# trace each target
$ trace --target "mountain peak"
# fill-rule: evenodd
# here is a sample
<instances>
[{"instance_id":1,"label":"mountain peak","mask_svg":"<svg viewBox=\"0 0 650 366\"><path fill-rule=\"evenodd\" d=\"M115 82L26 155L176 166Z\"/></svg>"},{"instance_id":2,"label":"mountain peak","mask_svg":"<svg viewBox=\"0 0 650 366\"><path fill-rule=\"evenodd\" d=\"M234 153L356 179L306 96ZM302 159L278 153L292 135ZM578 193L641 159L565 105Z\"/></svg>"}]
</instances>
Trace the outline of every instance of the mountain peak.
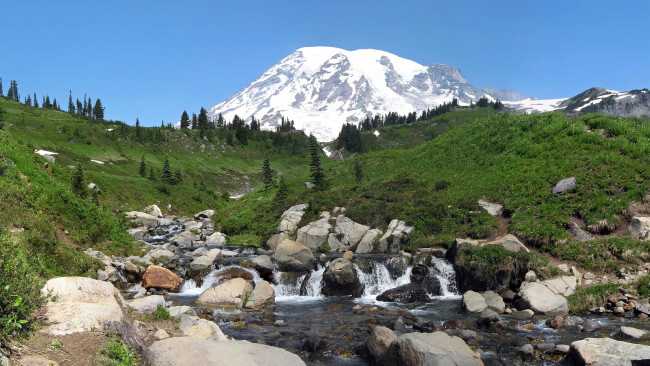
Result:
<instances>
[{"instance_id":1,"label":"mountain peak","mask_svg":"<svg viewBox=\"0 0 650 366\"><path fill-rule=\"evenodd\" d=\"M274 65L256 80L226 100L210 108L209 113L213 117L221 113L227 119L231 119L236 115L248 121L254 115L264 129L274 129L283 117L295 120L296 128L312 133L321 141L334 139L345 122L358 123L368 116L393 112L403 114L425 110L457 98L461 104L468 104L484 96L496 99L472 86L464 77L459 69L449 65L437 64L426 66L381 50L369 49L347 50L334 47L317 46L300 48Z\"/></svg>"}]
</instances>

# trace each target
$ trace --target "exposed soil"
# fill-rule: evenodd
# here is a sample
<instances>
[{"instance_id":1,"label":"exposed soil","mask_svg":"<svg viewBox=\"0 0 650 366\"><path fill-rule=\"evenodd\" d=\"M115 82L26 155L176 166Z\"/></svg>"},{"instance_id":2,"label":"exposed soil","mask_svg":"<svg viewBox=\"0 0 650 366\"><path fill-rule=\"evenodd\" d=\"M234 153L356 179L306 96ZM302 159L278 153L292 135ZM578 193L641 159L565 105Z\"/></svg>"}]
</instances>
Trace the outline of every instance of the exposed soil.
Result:
<instances>
[{"instance_id":1,"label":"exposed soil","mask_svg":"<svg viewBox=\"0 0 650 366\"><path fill-rule=\"evenodd\" d=\"M76 366L101 365L109 361L105 356L101 354L101 350L113 339L112 335L108 335L101 331L79 333L62 336L52 336L37 332L22 344L13 346L11 359L16 365L33 364L31 361L38 359L54 361L61 366Z\"/></svg>"}]
</instances>

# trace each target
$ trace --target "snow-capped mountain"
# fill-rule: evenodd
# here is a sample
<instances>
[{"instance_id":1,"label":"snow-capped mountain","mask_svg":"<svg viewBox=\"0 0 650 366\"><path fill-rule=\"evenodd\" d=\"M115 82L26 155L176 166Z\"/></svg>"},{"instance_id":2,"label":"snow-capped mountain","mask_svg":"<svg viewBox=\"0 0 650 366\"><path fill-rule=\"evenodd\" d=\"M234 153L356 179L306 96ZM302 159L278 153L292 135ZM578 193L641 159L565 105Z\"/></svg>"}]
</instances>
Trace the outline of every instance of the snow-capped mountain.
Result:
<instances>
[{"instance_id":1,"label":"snow-capped mountain","mask_svg":"<svg viewBox=\"0 0 650 366\"><path fill-rule=\"evenodd\" d=\"M383 51L368 49L352 51L329 47L308 47L299 49L273 66L253 82L226 100L209 109L208 114L214 119L220 112L228 121L237 115L249 122L253 115L260 121L263 129L272 129L279 124L281 118L285 117L295 121L295 127L314 134L318 140L325 141L335 139L345 122L358 123L367 116L392 112L406 114L415 111L419 112L457 98L461 104L468 104L481 98L521 101L528 97L507 90L485 89L493 92L495 96L477 89L468 82L456 67L440 64L425 66Z\"/></svg>"}]
</instances>

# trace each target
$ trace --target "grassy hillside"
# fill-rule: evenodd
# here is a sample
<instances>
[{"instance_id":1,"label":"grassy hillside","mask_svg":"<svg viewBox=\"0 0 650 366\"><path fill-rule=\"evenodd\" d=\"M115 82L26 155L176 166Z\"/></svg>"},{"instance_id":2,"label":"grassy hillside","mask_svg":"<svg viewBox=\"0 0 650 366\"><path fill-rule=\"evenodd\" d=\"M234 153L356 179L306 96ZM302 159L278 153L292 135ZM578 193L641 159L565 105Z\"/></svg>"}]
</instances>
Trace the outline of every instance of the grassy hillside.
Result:
<instances>
[{"instance_id":1,"label":"grassy hillside","mask_svg":"<svg viewBox=\"0 0 650 366\"><path fill-rule=\"evenodd\" d=\"M375 226L384 227L394 218L403 219L417 227L410 245L419 246L450 243L455 237L485 238L497 224L496 220L478 208L476 201L481 198L504 204L511 221L510 231L518 234L531 244L569 260L588 259L592 266L602 268L613 267L626 256L641 260L647 257L646 244L632 239L602 239L586 245L573 243L567 229L571 218L580 220L594 231L603 234L611 233L622 226L621 214L631 202L641 202L650 187L650 158L647 153L650 143L650 126L640 120L590 115L574 118L558 114L526 115L491 114L476 118L475 112L453 112L456 119L464 118L468 121L422 145L408 149L375 151L355 157L362 167L364 177L361 185L355 180L354 159L325 163L326 173L331 182L331 188L323 192L312 192L301 184L310 179L307 171L286 175L291 203L310 202L314 212L339 206L346 206L348 215L355 220ZM271 230L277 217L253 211L253 207L266 208L272 213L272 191L257 193L224 209L218 218L225 232L263 232L265 228ZM573 176L577 178L577 189L557 197L550 190L559 180ZM248 225L236 225L232 217L240 215L238 222L255 222Z\"/></svg>"},{"instance_id":2,"label":"grassy hillside","mask_svg":"<svg viewBox=\"0 0 650 366\"><path fill-rule=\"evenodd\" d=\"M245 146L236 143L232 146L215 134L201 138L198 131L151 128L141 128L142 133L161 134L156 139L141 141L135 139L135 128L115 123L95 121L62 112L31 107L3 99L5 130L17 141L33 150L41 149L58 153L53 169L54 175L63 180L70 176L73 171L70 167L82 164L89 181L96 183L101 190L100 202L123 211L142 208L156 202L163 208L168 204L173 205L172 213L189 214L208 208L220 208L227 202L221 197L245 193L261 181L260 167L265 154L268 150L273 158L273 169L282 171L303 165L306 137L299 132L285 133L284 139L295 143L278 146L274 144L271 135L262 133ZM159 182L165 156L169 157L172 172L181 169L184 183L177 185L163 185ZM146 163L147 177L139 177L138 170L143 155ZM147 179L150 168L154 169L156 180ZM295 152L287 147L296 145ZM98 160L105 164L94 163L90 160Z\"/></svg>"}]
</instances>

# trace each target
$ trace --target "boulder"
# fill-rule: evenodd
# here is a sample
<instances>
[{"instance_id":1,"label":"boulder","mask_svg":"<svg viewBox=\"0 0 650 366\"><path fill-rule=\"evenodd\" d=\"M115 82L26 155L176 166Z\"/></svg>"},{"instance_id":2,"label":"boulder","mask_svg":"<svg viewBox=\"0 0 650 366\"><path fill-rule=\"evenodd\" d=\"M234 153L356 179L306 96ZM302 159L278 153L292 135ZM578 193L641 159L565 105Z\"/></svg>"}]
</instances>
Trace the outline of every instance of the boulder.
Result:
<instances>
[{"instance_id":1,"label":"boulder","mask_svg":"<svg viewBox=\"0 0 650 366\"><path fill-rule=\"evenodd\" d=\"M391 221L385 234L380 238L376 249L381 252L386 253L399 253L402 243L408 242L408 237L414 228L410 226L407 226L405 222L395 219Z\"/></svg>"},{"instance_id":2,"label":"boulder","mask_svg":"<svg viewBox=\"0 0 650 366\"><path fill-rule=\"evenodd\" d=\"M197 231L203 227L203 224L204 223L193 220L188 220L183 223L183 228L187 231Z\"/></svg>"},{"instance_id":3,"label":"boulder","mask_svg":"<svg viewBox=\"0 0 650 366\"><path fill-rule=\"evenodd\" d=\"M323 285L320 292L326 296L344 296L351 295L354 297L358 297L362 295L364 287L360 282L353 264L351 261L342 258L338 258L332 261L331 261L324 273L322 281Z\"/></svg>"},{"instance_id":4,"label":"boulder","mask_svg":"<svg viewBox=\"0 0 650 366\"><path fill-rule=\"evenodd\" d=\"M156 204L148 206L143 210L143 212L156 217L158 218L162 218L164 216L163 215L160 209Z\"/></svg>"},{"instance_id":5,"label":"boulder","mask_svg":"<svg viewBox=\"0 0 650 366\"><path fill-rule=\"evenodd\" d=\"M212 266L215 260L215 259L209 256L205 255L196 258L189 264L187 272L188 277L192 278L197 284L202 282L202 279L212 270Z\"/></svg>"},{"instance_id":6,"label":"boulder","mask_svg":"<svg viewBox=\"0 0 650 366\"><path fill-rule=\"evenodd\" d=\"M204 319L196 319L196 324L191 326L187 327L183 331L183 335L193 338L200 339L212 340L217 341L227 341L227 338L220 329L217 324L211 321Z\"/></svg>"},{"instance_id":7,"label":"boulder","mask_svg":"<svg viewBox=\"0 0 650 366\"><path fill-rule=\"evenodd\" d=\"M589 319L585 319L583 323L579 326L580 330L587 333L590 333L601 329L601 325L596 321Z\"/></svg>"},{"instance_id":8,"label":"boulder","mask_svg":"<svg viewBox=\"0 0 650 366\"><path fill-rule=\"evenodd\" d=\"M312 222L303 227L298 230L297 235L296 241L304 245L314 251L318 250L321 246L327 239L331 228L331 226L326 218L325 218Z\"/></svg>"},{"instance_id":9,"label":"boulder","mask_svg":"<svg viewBox=\"0 0 650 366\"><path fill-rule=\"evenodd\" d=\"M648 240L650 237L650 217L642 217L636 216L632 218L628 227L631 236L643 240Z\"/></svg>"},{"instance_id":10,"label":"boulder","mask_svg":"<svg viewBox=\"0 0 650 366\"><path fill-rule=\"evenodd\" d=\"M274 289L269 282L265 281L259 281L255 286L248 300L245 305L246 308L255 309L266 307L275 307L275 294Z\"/></svg>"},{"instance_id":11,"label":"boulder","mask_svg":"<svg viewBox=\"0 0 650 366\"><path fill-rule=\"evenodd\" d=\"M412 269L410 276L410 281L419 285L429 294L433 296L438 296L442 295L442 291L439 279L430 269L426 264L422 263L417 263Z\"/></svg>"},{"instance_id":12,"label":"boulder","mask_svg":"<svg viewBox=\"0 0 650 366\"><path fill-rule=\"evenodd\" d=\"M554 194L561 194L567 191L569 191L575 188L576 186L576 179L575 177L571 177L569 178L563 179L561 180L556 184L552 190L553 195Z\"/></svg>"},{"instance_id":13,"label":"boulder","mask_svg":"<svg viewBox=\"0 0 650 366\"><path fill-rule=\"evenodd\" d=\"M306 204L300 204L291 207L284 212L281 216L281 221L277 229L278 233L284 232L288 234L292 234L296 231L298 223L301 221L304 211L309 206Z\"/></svg>"},{"instance_id":14,"label":"boulder","mask_svg":"<svg viewBox=\"0 0 650 366\"><path fill-rule=\"evenodd\" d=\"M200 241L200 236L194 233L193 234L190 230L186 230L170 238L170 243L179 247L191 247L195 241Z\"/></svg>"},{"instance_id":15,"label":"boulder","mask_svg":"<svg viewBox=\"0 0 650 366\"><path fill-rule=\"evenodd\" d=\"M573 276L564 276L540 282L525 282L521 287L519 292L521 307L532 309L534 312L543 314L564 315L568 314L568 305L566 297L572 294L575 290L577 279Z\"/></svg>"},{"instance_id":16,"label":"boulder","mask_svg":"<svg viewBox=\"0 0 650 366\"><path fill-rule=\"evenodd\" d=\"M206 219L210 219L215 213L215 211L213 210L204 210L194 215L194 219L197 220Z\"/></svg>"},{"instance_id":17,"label":"boulder","mask_svg":"<svg viewBox=\"0 0 650 366\"><path fill-rule=\"evenodd\" d=\"M214 306L222 306L242 308L246 299L249 298L252 292L253 288L251 284L242 278L235 278L228 281L208 289L201 294L196 301L196 304Z\"/></svg>"},{"instance_id":18,"label":"boulder","mask_svg":"<svg viewBox=\"0 0 650 366\"><path fill-rule=\"evenodd\" d=\"M370 331L370 335L366 343L371 359L376 363L380 363L383 361L386 354L391 344L397 337L395 333L388 328L381 326L371 326Z\"/></svg>"},{"instance_id":19,"label":"boulder","mask_svg":"<svg viewBox=\"0 0 650 366\"><path fill-rule=\"evenodd\" d=\"M343 253L342 258L347 260L352 261L354 258L354 252L350 251L347 251Z\"/></svg>"},{"instance_id":20,"label":"boulder","mask_svg":"<svg viewBox=\"0 0 650 366\"><path fill-rule=\"evenodd\" d=\"M494 311L490 309L487 308L482 311L481 311L477 320L477 326L480 328L488 328L494 323L500 322L501 320L500 316Z\"/></svg>"},{"instance_id":21,"label":"boulder","mask_svg":"<svg viewBox=\"0 0 650 366\"><path fill-rule=\"evenodd\" d=\"M426 291L419 285L414 283L410 283L385 291L376 297L378 301L392 302L405 303L424 302L428 302L431 300L428 295Z\"/></svg>"},{"instance_id":22,"label":"boulder","mask_svg":"<svg viewBox=\"0 0 650 366\"><path fill-rule=\"evenodd\" d=\"M206 245L213 246L223 246L227 244L227 242L226 238L223 234L219 232L216 232L206 237L205 240Z\"/></svg>"},{"instance_id":23,"label":"boulder","mask_svg":"<svg viewBox=\"0 0 650 366\"><path fill-rule=\"evenodd\" d=\"M311 250L302 244L288 239L287 239L278 244L274 254L274 258L280 269L280 270L288 272L309 272L315 265L316 261Z\"/></svg>"},{"instance_id":24,"label":"boulder","mask_svg":"<svg viewBox=\"0 0 650 366\"><path fill-rule=\"evenodd\" d=\"M393 341L387 353L387 363L391 365L412 366L465 365L463 366L479 365L483 365L479 355L472 351L470 347L459 337L452 336L440 331L430 333L410 333L402 335Z\"/></svg>"},{"instance_id":25,"label":"boulder","mask_svg":"<svg viewBox=\"0 0 650 366\"><path fill-rule=\"evenodd\" d=\"M168 250L160 249L155 249L151 251L145 256L151 260L163 261L167 261L172 260L178 257L172 252Z\"/></svg>"},{"instance_id":26,"label":"boulder","mask_svg":"<svg viewBox=\"0 0 650 366\"><path fill-rule=\"evenodd\" d=\"M283 232L282 233L278 233L271 236L267 241L266 245L270 250L275 251L280 242L284 241L285 240L290 239L290 237L287 233Z\"/></svg>"},{"instance_id":27,"label":"boulder","mask_svg":"<svg viewBox=\"0 0 650 366\"><path fill-rule=\"evenodd\" d=\"M336 225L334 232L341 244L339 251L356 250L357 247L360 241L370 229L369 227L355 222L343 215L339 215L336 220Z\"/></svg>"},{"instance_id":28,"label":"boulder","mask_svg":"<svg viewBox=\"0 0 650 366\"><path fill-rule=\"evenodd\" d=\"M197 315L194 309L193 310L190 306L184 305L180 305L182 306L174 306L170 307L167 309L170 314L171 317L177 318L184 314L192 316L196 316Z\"/></svg>"},{"instance_id":29,"label":"boulder","mask_svg":"<svg viewBox=\"0 0 650 366\"><path fill-rule=\"evenodd\" d=\"M524 244L519 241L513 234L508 234L491 242L489 242L484 245L499 245L512 252L529 252L528 248L526 248Z\"/></svg>"},{"instance_id":30,"label":"boulder","mask_svg":"<svg viewBox=\"0 0 650 366\"><path fill-rule=\"evenodd\" d=\"M382 231L378 229L369 229L366 233L361 239L358 244L355 253L359 254L363 254L370 253L375 249L374 247L378 236L382 234Z\"/></svg>"},{"instance_id":31,"label":"boulder","mask_svg":"<svg viewBox=\"0 0 650 366\"><path fill-rule=\"evenodd\" d=\"M261 255L256 257L251 260L254 269L259 273L260 277L266 279L270 279L274 272L275 266L268 255Z\"/></svg>"},{"instance_id":32,"label":"boulder","mask_svg":"<svg viewBox=\"0 0 650 366\"><path fill-rule=\"evenodd\" d=\"M183 281L183 279L169 270L160 266L152 265L146 268L146 270L142 277L142 287L146 289L154 288L176 293L178 292Z\"/></svg>"},{"instance_id":33,"label":"boulder","mask_svg":"<svg viewBox=\"0 0 650 366\"><path fill-rule=\"evenodd\" d=\"M242 268L238 267L232 267L225 269L221 270L215 274L215 277L219 279L218 283L236 278L241 278L247 281L253 281L254 277L252 273Z\"/></svg>"},{"instance_id":34,"label":"boulder","mask_svg":"<svg viewBox=\"0 0 650 366\"><path fill-rule=\"evenodd\" d=\"M133 228L128 230L129 234L133 235L135 240L138 240L142 241L147 240L151 238L151 236L146 228Z\"/></svg>"},{"instance_id":35,"label":"boulder","mask_svg":"<svg viewBox=\"0 0 650 366\"><path fill-rule=\"evenodd\" d=\"M505 310L505 304L503 298L498 294L494 292L490 291L481 292L481 296L486 300L487 308L492 310L499 314L503 313Z\"/></svg>"},{"instance_id":36,"label":"boulder","mask_svg":"<svg viewBox=\"0 0 650 366\"><path fill-rule=\"evenodd\" d=\"M584 242L589 241L597 239L596 238L580 228L575 222L572 222L570 226L570 230L577 242Z\"/></svg>"},{"instance_id":37,"label":"boulder","mask_svg":"<svg viewBox=\"0 0 650 366\"><path fill-rule=\"evenodd\" d=\"M155 342L150 348L150 366L211 366L215 365L232 366L305 366L304 362L298 356L283 349L244 341L216 341L186 337L175 337Z\"/></svg>"},{"instance_id":38,"label":"boulder","mask_svg":"<svg viewBox=\"0 0 650 366\"><path fill-rule=\"evenodd\" d=\"M649 333L643 330L625 326L621 326L619 333L620 336L626 338L638 339L645 338L647 335Z\"/></svg>"},{"instance_id":39,"label":"boulder","mask_svg":"<svg viewBox=\"0 0 650 366\"><path fill-rule=\"evenodd\" d=\"M146 313L152 313L160 306L165 307L165 300L163 296L159 295L152 295L145 297L127 301L128 306L135 312Z\"/></svg>"},{"instance_id":40,"label":"boulder","mask_svg":"<svg viewBox=\"0 0 650 366\"><path fill-rule=\"evenodd\" d=\"M479 313L489 307L484 297L479 293L470 290L464 293L462 298L463 308L466 311L470 313Z\"/></svg>"},{"instance_id":41,"label":"boulder","mask_svg":"<svg viewBox=\"0 0 650 366\"><path fill-rule=\"evenodd\" d=\"M120 279L117 271L115 267L110 266L106 266L103 270L97 270L97 279L101 281L107 281L113 283L117 282Z\"/></svg>"},{"instance_id":42,"label":"boulder","mask_svg":"<svg viewBox=\"0 0 650 366\"><path fill-rule=\"evenodd\" d=\"M159 340L165 339L169 338L169 334L163 329L159 328L153 335L154 339Z\"/></svg>"},{"instance_id":43,"label":"boulder","mask_svg":"<svg viewBox=\"0 0 650 366\"><path fill-rule=\"evenodd\" d=\"M635 344L614 340L610 338L585 338L571 344L569 354L574 364L579 365L599 366L620 365L642 365L650 363L650 346Z\"/></svg>"},{"instance_id":44,"label":"boulder","mask_svg":"<svg viewBox=\"0 0 650 366\"><path fill-rule=\"evenodd\" d=\"M484 200L478 200L477 204L491 215L494 216L500 216L503 211L503 206L499 204L495 203L492 203Z\"/></svg>"},{"instance_id":45,"label":"boulder","mask_svg":"<svg viewBox=\"0 0 650 366\"><path fill-rule=\"evenodd\" d=\"M143 226L149 228L151 228L159 225L159 219L155 216L143 212L131 211L125 213L126 217L137 224L139 226Z\"/></svg>"},{"instance_id":46,"label":"boulder","mask_svg":"<svg viewBox=\"0 0 650 366\"><path fill-rule=\"evenodd\" d=\"M446 252L445 259L452 263L456 263L456 258L458 253L463 251L471 247L479 247L479 241L471 239L463 238L455 238L450 249Z\"/></svg>"}]
</instances>

